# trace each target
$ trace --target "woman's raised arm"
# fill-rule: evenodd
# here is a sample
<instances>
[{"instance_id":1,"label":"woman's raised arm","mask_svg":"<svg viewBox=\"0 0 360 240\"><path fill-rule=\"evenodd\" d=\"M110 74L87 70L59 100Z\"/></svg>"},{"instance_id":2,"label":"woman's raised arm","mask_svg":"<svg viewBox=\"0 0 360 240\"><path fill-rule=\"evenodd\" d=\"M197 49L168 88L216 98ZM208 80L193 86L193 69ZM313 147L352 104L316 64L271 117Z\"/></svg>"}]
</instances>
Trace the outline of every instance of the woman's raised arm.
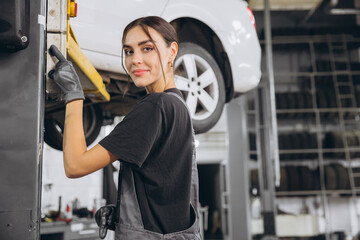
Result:
<instances>
[{"instance_id":1,"label":"woman's raised arm","mask_svg":"<svg viewBox=\"0 0 360 240\"><path fill-rule=\"evenodd\" d=\"M83 126L83 104L84 96L81 84L77 74L71 63L65 59L65 58L57 48L53 44L49 50L51 55L54 55L59 60L54 69L49 73L49 77L52 78L64 93L66 107L65 116L65 123L63 141L63 146L64 166L67 177L72 178L81 177L100 169L115 161L118 158L98 144L88 151L87 149Z\"/></svg>"}]
</instances>

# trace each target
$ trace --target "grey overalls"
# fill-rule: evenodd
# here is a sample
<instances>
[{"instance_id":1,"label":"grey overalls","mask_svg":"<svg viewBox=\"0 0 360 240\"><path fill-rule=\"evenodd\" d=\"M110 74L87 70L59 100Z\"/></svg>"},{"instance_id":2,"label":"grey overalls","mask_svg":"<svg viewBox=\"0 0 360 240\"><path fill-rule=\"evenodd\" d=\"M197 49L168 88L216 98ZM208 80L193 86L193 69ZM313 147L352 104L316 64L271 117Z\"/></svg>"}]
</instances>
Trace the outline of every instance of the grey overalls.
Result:
<instances>
[{"instance_id":1,"label":"grey overalls","mask_svg":"<svg viewBox=\"0 0 360 240\"><path fill-rule=\"evenodd\" d=\"M165 234L154 232L144 229L136 193L132 168L124 164L122 173L121 188L120 218L115 231L115 239L118 240L166 240L201 240L199 221L199 209L198 186L198 173L195 159L196 155L194 140L195 140L194 131L193 134L193 147L192 170L191 193L191 205L195 215L195 220L191 227L185 230L173 233ZM186 105L182 98L176 94L171 92L166 93L176 97L182 101Z\"/></svg>"}]
</instances>

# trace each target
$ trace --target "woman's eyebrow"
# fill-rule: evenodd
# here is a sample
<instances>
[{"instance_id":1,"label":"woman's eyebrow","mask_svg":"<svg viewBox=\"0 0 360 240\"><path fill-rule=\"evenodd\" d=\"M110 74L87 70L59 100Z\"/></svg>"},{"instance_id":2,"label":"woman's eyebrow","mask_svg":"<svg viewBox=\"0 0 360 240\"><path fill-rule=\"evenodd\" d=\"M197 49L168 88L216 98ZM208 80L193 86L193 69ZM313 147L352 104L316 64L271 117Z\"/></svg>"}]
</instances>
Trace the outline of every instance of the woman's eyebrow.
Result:
<instances>
[{"instance_id":1,"label":"woman's eyebrow","mask_svg":"<svg viewBox=\"0 0 360 240\"><path fill-rule=\"evenodd\" d=\"M149 39L147 40L145 40L138 43L138 47L139 46L143 45L149 42L153 42ZM129 45L125 45L124 43L123 48L133 48Z\"/></svg>"},{"instance_id":2,"label":"woman's eyebrow","mask_svg":"<svg viewBox=\"0 0 360 240\"><path fill-rule=\"evenodd\" d=\"M151 42L151 40L149 39L147 40L145 40L138 43L138 47L139 46L143 45L149 42Z\"/></svg>"}]
</instances>

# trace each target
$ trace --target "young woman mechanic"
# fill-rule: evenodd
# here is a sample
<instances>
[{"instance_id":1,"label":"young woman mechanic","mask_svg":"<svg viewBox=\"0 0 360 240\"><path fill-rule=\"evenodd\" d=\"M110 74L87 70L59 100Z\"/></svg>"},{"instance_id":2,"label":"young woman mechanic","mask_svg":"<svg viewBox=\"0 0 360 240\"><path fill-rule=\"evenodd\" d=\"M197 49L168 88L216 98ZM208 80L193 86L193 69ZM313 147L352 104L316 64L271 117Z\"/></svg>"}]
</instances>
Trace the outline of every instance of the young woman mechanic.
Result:
<instances>
[{"instance_id":1,"label":"young woman mechanic","mask_svg":"<svg viewBox=\"0 0 360 240\"><path fill-rule=\"evenodd\" d=\"M123 164L123 169L120 212L120 221L116 228L116 239L171 239L175 240L196 239L201 239L198 221L197 171L194 156L193 134L191 120L180 91L175 86L173 64L178 51L177 35L173 27L160 17L151 16L137 19L132 22L125 28L122 41L125 66L128 73L136 86L146 88L147 94L115 128L111 133L91 149L87 150L82 123L82 112L84 95L77 75L71 64L59 53L53 54L60 60L50 76L60 87L64 93L66 105L66 110L63 149L65 170L67 177L76 178L84 176L102 168L116 160L120 160Z\"/></svg>"}]
</instances>

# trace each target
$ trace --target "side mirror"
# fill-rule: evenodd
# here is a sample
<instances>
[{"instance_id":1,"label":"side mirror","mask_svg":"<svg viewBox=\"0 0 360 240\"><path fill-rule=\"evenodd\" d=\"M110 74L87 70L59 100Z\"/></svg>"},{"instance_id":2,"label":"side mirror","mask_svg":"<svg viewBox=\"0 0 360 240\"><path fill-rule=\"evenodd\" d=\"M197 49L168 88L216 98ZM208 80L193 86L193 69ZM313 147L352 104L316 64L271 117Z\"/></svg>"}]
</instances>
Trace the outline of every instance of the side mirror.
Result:
<instances>
[{"instance_id":1,"label":"side mirror","mask_svg":"<svg viewBox=\"0 0 360 240\"><path fill-rule=\"evenodd\" d=\"M28 46L29 42L30 11L30 0L1 0L0 3L0 52L13 52L18 51L24 49Z\"/></svg>"}]
</instances>

